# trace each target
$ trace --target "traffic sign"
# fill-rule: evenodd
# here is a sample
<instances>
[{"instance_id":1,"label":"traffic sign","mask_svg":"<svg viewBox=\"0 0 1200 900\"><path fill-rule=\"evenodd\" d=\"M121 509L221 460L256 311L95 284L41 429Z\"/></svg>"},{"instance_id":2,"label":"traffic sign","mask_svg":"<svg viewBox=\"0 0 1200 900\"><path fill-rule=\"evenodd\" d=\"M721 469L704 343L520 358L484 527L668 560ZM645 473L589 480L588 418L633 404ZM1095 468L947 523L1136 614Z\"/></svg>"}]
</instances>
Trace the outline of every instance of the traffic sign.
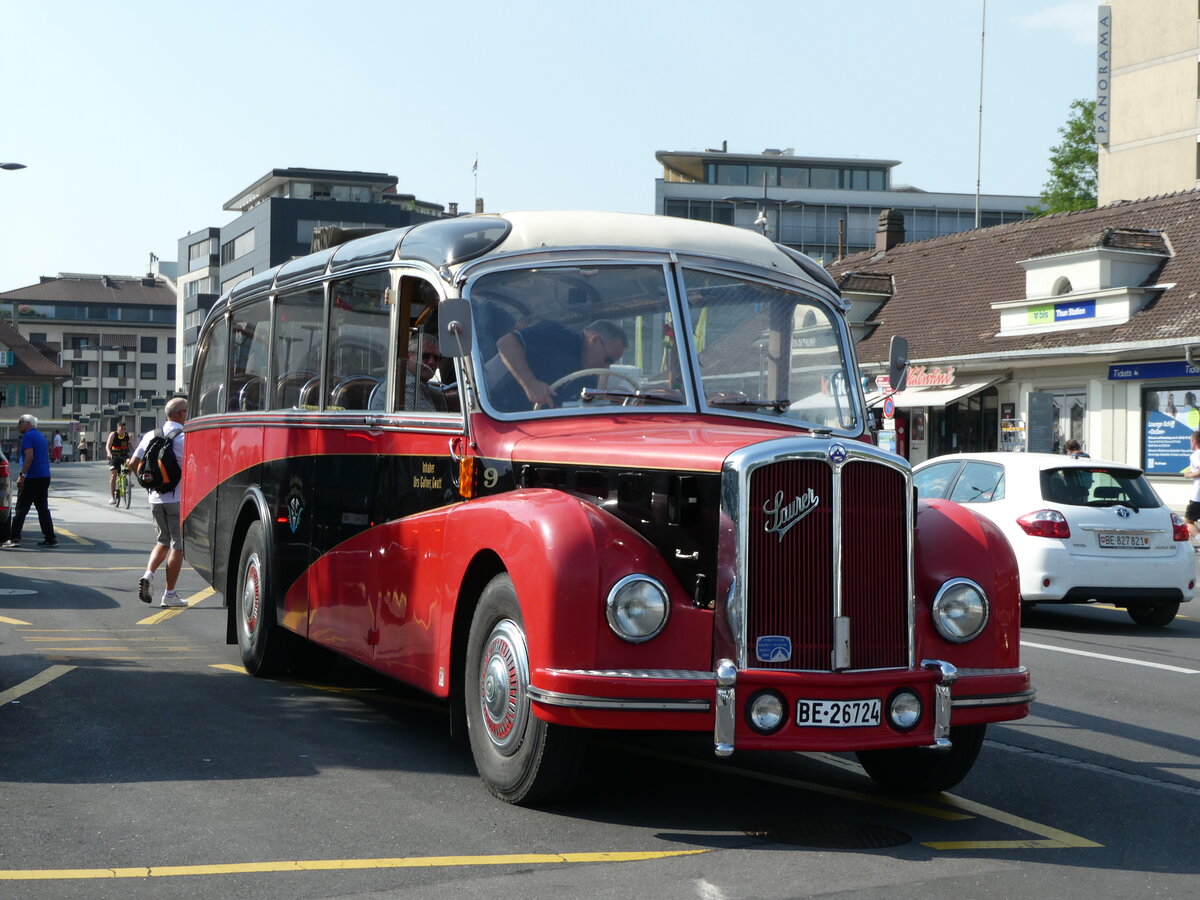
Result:
<instances>
[{"instance_id":1,"label":"traffic sign","mask_svg":"<svg viewBox=\"0 0 1200 900\"><path fill-rule=\"evenodd\" d=\"M893 397L886 397L883 403L882 411L885 418L892 419L895 412L895 403Z\"/></svg>"}]
</instances>

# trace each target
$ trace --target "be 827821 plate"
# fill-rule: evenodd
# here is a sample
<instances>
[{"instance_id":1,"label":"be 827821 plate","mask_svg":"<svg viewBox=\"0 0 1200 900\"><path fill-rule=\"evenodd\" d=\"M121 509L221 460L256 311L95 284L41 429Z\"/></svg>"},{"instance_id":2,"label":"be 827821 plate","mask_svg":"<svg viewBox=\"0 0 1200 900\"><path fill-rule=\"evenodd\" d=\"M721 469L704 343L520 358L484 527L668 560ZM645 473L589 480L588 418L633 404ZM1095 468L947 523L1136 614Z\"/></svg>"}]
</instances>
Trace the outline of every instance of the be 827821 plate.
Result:
<instances>
[{"instance_id":1,"label":"be 827821 plate","mask_svg":"<svg viewBox=\"0 0 1200 900\"><path fill-rule=\"evenodd\" d=\"M1099 532L1098 537L1100 548L1119 549L1149 549L1151 545L1150 537L1144 534L1111 532Z\"/></svg>"},{"instance_id":2,"label":"be 827821 plate","mask_svg":"<svg viewBox=\"0 0 1200 900\"><path fill-rule=\"evenodd\" d=\"M859 700L803 699L797 700L796 725L802 727L866 727L879 725L881 720L881 701L877 698Z\"/></svg>"}]
</instances>

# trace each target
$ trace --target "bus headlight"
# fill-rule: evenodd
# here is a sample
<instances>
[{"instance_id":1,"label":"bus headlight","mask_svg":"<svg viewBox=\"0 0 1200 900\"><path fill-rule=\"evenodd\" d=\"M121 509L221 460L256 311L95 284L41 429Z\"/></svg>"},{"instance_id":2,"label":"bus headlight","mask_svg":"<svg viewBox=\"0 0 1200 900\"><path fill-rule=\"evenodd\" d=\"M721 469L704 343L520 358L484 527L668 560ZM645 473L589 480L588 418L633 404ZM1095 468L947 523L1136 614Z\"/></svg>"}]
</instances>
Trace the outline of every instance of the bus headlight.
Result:
<instances>
[{"instance_id":1,"label":"bus headlight","mask_svg":"<svg viewBox=\"0 0 1200 900\"><path fill-rule=\"evenodd\" d=\"M618 581L611 590L606 601L606 615L609 626L617 636L629 642L638 643L651 639L661 631L667 620L669 609L668 591L656 580L646 575L630 575Z\"/></svg>"},{"instance_id":2,"label":"bus headlight","mask_svg":"<svg viewBox=\"0 0 1200 900\"><path fill-rule=\"evenodd\" d=\"M954 578L942 585L933 601L932 608L933 622L937 630L945 639L957 643L962 643L972 640L981 633L988 620L988 605L985 593L979 585L966 578Z\"/></svg>"}]
</instances>

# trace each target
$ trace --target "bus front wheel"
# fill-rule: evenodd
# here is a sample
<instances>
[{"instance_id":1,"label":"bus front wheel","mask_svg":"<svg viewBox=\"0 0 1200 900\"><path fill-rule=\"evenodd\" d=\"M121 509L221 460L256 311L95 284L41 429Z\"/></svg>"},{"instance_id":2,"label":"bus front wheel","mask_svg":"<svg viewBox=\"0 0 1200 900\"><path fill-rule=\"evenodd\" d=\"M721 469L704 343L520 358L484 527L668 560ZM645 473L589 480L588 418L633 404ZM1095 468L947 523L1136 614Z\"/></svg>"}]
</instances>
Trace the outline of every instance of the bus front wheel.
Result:
<instances>
[{"instance_id":1,"label":"bus front wheel","mask_svg":"<svg viewBox=\"0 0 1200 900\"><path fill-rule=\"evenodd\" d=\"M958 784L971 770L981 749L986 730L986 724L955 726L950 731L951 748L945 750L910 748L887 750L860 751L855 755L869 776L881 787L889 792L910 793L935 793L948 790Z\"/></svg>"},{"instance_id":2,"label":"bus front wheel","mask_svg":"<svg viewBox=\"0 0 1200 900\"><path fill-rule=\"evenodd\" d=\"M566 794L575 784L583 751L582 734L575 729L549 724L533 715L528 694L530 668L521 611L511 579L506 573L493 578L484 589L474 614L468 638L464 684L468 736L477 768L489 790L503 801L522 805L548 802Z\"/></svg>"},{"instance_id":3,"label":"bus front wheel","mask_svg":"<svg viewBox=\"0 0 1200 900\"><path fill-rule=\"evenodd\" d=\"M277 626L270 585L269 567L261 522L255 521L247 530L239 562L235 614L237 638L243 664L249 675L269 676L285 671L290 661L290 650L287 633Z\"/></svg>"}]
</instances>

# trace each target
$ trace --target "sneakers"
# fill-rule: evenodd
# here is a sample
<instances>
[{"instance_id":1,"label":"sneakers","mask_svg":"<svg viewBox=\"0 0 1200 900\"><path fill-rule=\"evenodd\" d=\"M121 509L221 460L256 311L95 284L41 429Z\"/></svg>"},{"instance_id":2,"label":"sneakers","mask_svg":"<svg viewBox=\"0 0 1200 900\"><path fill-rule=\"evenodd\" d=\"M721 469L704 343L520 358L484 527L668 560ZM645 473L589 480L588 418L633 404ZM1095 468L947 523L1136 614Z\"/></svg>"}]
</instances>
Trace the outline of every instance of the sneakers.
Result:
<instances>
[{"instance_id":1,"label":"sneakers","mask_svg":"<svg viewBox=\"0 0 1200 900\"><path fill-rule=\"evenodd\" d=\"M140 578L138 584L138 598L143 602L149 604L152 599L152 576L148 573Z\"/></svg>"},{"instance_id":2,"label":"sneakers","mask_svg":"<svg viewBox=\"0 0 1200 900\"><path fill-rule=\"evenodd\" d=\"M159 606L163 608L183 607L187 607L187 602L184 598L180 597L177 591L164 591Z\"/></svg>"},{"instance_id":3,"label":"sneakers","mask_svg":"<svg viewBox=\"0 0 1200 900\"><path fill-rule=\"evenodd\" d=\"M20 548L21 544L19 540L11 540L11 539L1 544L0 548L9 549Z\"/></svg>"},{"instance_id":4,"label":"sneakers","mask_svg":"<svg viewBox=\"0 0 1200 900\"><path fill-rule=\"evenodd\" d=\"M112 496L108 502L108 505L113 505L113 506L117 505L117 498L114 496L113 498Z\"/></svg>"},{"instance_id":5,"label":"sneakers","mask_svg":"<svg viewBox=\"0 0 1200 900\"><path fill-rule=\"evenodd\" d=\"M38 546L42 547L51 548L56 547L58 544L57 538L52 540L43 540L38 543Z\"/></svg>"}]
</instances>

